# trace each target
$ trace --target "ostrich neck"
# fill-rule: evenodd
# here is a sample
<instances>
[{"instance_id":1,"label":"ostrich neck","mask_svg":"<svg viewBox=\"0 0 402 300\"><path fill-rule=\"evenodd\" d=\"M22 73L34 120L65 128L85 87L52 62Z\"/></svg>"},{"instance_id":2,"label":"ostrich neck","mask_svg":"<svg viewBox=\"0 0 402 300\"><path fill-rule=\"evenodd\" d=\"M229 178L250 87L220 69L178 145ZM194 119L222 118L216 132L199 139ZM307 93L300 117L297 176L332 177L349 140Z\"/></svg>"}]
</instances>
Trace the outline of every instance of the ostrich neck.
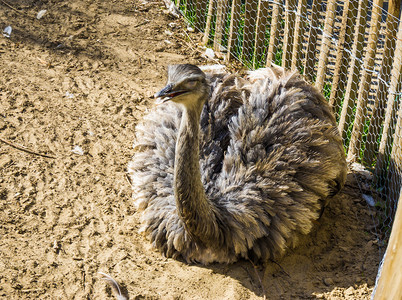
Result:
<instances>
[{"instance_id":1,"label":"ostrich neck","mask_svg":"<svg viewBox=\"0 0 402 300\"><path fill-rule=\"evenodd\" d=\"M199 159L199 126L202 107L193 107L184 109L176 145L175 156L174 188L176 203L179 215L185 226L186 231L197 241L200 241L206 245L216 243L219 238L219 230L217 223L215 209L211 203L207 198L205 192L201 179Z\"/></svg>"}]
</instances>

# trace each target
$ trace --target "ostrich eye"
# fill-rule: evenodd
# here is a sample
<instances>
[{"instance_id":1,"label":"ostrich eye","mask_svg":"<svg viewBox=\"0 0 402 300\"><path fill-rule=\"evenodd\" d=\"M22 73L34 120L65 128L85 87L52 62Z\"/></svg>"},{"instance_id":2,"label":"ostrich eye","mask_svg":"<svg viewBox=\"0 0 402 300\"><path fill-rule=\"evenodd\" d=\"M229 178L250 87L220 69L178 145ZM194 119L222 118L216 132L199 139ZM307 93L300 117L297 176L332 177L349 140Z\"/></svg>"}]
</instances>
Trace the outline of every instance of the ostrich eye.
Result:
<instances>
[{"instance_id":1,"label":"ostrich eye","mask_svg":"<svg viewBox=\"0 0 402 300\"><path fill-rule=\"evenodd\" d=\"M185 88L191 89L195 88L197 84L197 81L195 80L191 80L187 82L186 82L185 86L187 87Z\"/></svg>"}]
</instances>

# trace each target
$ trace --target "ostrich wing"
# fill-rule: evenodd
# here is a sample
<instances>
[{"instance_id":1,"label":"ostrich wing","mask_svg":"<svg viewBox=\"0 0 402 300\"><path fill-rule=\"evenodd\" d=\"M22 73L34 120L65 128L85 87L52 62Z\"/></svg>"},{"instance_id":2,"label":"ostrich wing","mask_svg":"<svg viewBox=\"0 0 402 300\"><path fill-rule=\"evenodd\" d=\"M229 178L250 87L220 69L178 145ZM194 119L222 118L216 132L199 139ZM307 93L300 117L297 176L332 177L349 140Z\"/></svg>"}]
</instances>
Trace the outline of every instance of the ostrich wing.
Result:
<instances>
[{"instance_id":1,"label":"ostrich wing","mask_svg":"<svg viewBox=\"0 0 402 300\"><path fill-rule=\"evenodd\" d=\"M225 153L230 143L230 136L229 125L233 116L237 115L239 108L243 103L246 90L242 90L243 80L233 75L218 74L209 76L211 88L211 96L205 104L201 115L200 132L200 164L203 183L206 190L207 194L213 194L214 189L217 177L221 170Z\"/></svg>"},{"instance_id":2,"label":"ostrich wing","mask_svg":"<svg viewBox=\"0 0 402 300\"><path fill-rule=\"evenodd\" d=\"M231 118L228 126L229 132L229 144L226 148L221 171L214 181L215 190L207 195L222 210L222 218L231 230L222 236L229 236L236 253L246 257L254 256L260 258L278 257L282 255L286 247L297 243L297 234L305 234L310 231L328 197L336 193L343 185L346 174L346 164L340 138L333 115L321 94L294 74L284 74L279 78L268 70L260 70L255 74L250 74L249 83L242 86L243 94L251 93L243 98L243 104Z\"/></svg>"}]
</instances>

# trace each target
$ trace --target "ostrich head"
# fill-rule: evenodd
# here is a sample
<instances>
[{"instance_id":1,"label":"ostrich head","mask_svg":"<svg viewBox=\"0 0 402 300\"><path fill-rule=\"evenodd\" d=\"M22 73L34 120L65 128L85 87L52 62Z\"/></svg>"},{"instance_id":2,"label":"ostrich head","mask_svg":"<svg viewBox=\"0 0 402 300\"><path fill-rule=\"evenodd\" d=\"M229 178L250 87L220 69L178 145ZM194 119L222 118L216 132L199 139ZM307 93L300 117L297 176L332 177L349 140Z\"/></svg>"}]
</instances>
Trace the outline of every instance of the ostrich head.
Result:
<instances>
[{"instance_id":1,"label":"ostrich head","mask_svg":"<svg viewBox=\"0 0 402 300\"><path fill-rule=\"evenodd\" d=\"M207 98L209 91L208 85L205 74L196 66L188 64L180 64L178 65L172 65L168 67L168 81L166 86L162 90L155 94L155 98L157 98L156 103L160 104L171 100L176 103L184 105L185 107L198 106L202 106Z\"/></svg>"}]
</instances>

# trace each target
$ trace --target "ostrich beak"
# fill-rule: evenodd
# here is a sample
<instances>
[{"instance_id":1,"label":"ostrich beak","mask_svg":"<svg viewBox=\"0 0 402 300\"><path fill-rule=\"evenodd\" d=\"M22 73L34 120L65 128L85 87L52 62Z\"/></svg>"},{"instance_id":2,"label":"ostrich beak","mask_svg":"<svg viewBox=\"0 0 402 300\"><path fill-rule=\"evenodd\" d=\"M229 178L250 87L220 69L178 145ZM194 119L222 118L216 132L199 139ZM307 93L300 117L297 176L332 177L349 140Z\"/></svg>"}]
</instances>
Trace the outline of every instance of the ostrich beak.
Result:
<instances>
[{"instance_id":1,"label":"ostrich beak","mask_svg":"<svg viewBox=\"0 0 402 300\"><path fill-rule=\"evenodd\" d=\"M154 95L154 98L156 98L155 103L158 105L166 102L176 97L188 91L182 90L174 90L174 85L172 84L168 84L161 90Z\"/></svg>"}]
</instances>

